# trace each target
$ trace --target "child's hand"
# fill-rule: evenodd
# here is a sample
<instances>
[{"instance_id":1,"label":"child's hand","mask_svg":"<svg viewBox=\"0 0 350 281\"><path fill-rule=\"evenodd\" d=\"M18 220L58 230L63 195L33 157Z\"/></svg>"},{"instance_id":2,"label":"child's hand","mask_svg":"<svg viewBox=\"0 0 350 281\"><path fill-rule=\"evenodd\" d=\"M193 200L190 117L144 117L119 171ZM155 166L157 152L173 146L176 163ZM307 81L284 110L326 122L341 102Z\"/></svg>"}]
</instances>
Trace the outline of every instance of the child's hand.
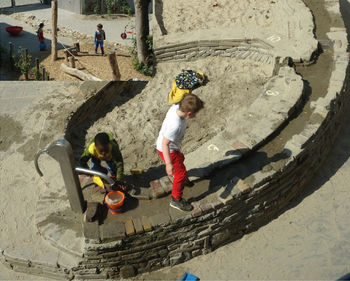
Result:
<instances>
[{"instance_id":1,"label":"child's hand","mask_svg":"<svg viewBox=\"0 0 350 281\"><path fill-rule=\"evenodd\" d=\"M172 176L173 174L173 167L172 163L168 163L167 165L166 163L166 172L168 176Z\"/></svg>"}]
</instances>

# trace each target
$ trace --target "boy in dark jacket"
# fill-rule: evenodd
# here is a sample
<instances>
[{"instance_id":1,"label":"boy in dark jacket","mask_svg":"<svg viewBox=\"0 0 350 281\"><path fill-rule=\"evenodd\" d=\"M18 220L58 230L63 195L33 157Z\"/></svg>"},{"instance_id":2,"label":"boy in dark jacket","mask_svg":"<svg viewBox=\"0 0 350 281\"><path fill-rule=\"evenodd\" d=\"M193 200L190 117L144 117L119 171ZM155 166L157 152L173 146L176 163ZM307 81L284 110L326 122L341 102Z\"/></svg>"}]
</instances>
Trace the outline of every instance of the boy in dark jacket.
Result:
<instances>
[{"instance_id":1,"label":"boy in dark jacket","mask_svg":"<svg viewBox=\"0 0 350 281\"><path fill-rule=\"evenodd\" d=\"M110 134L106 133L98 133L95 137L90 143L86 149L81 156L80 160L80 164L82 167L89 168L87 163L91 158L91 169L107 174L109 171L111 177L121 182L123 178L123 159L117 143L115 139ZM107 169L101 166L101 161L105 161Z\"/></svg>"},{"instance_id":2,"label":"boy in dark jacket","mask_svg":"<svg viewBox=\"0 0 350 281\"><path fill-rule=\"evenodd\" d=\"M97 54L98 46L100 46L101 50L102 56L104 56L104 49L103 42L106 38L106 36L104 30L102 29L103 27L102 23L97 25L97 31L96 29L94 37L95 47L95 54Z\"/></svg>"}]
</instances>

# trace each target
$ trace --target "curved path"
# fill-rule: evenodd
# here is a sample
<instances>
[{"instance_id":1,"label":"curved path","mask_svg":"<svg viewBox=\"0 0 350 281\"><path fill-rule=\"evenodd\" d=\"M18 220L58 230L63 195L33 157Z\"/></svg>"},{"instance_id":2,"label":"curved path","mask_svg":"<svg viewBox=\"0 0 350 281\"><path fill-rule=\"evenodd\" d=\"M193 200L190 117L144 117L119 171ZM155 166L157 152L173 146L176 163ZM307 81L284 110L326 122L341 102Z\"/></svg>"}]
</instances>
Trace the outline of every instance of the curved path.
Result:
<instances>
[{"instance_id":1,"label":"curved path","mask_svg":"<svg viewBox=\"0 0 350 281\"><path fill-rule=\"evenodd\" d=\"M280 273L278 272L268 271L267 275L266 273L267 278L274 278L274 276L278 276L275 278L287 278L284 276L292 276L289 278L300 278L308 274L313 274L315 275L311 277L316 278L314 276L321 276L316 274L318 273L310 270L312 267L314 259L312 258L310 262L310 255L305 259L304 260L304 267L300 266L300 262L298 267L297 261L299 261L301 257L296 254L295 255L294 249L295 245L293 243L291 248L287 248L284 252L280 247L278 250L279 251L286 256L285 252L288 252L287 257L287 258L294 257L294 259L296 266L294 266L295 270L290 270L284 266ZM332 241L328 240L331 237L327 234L326 233L325 237L320 237L325 239L322 244L326 246L321 248L319 243L316 243L315 249L317 247L317 251L313 253L313 256L317 256L327 255L327 249L330 249L329 252L338 254L340 253L344 253L345 259L349 258L346 255L347 251L343 252L342 252L343 246L342 248L341 241L346 240L344 239L342 240L338 243L332 244ZM347 268L342 265L339 267L341 267L343 272L338 271L334 270L334 274L333 275L329 274L329 275L323 271L321 271L321 266L329 265L334 266L341 264L340 260L335 258L333 259L332 260L333 256L332 255L328 255L327 260L325 263L325 259L319 259L315 262L316 266L313 268L317 268L318 272L325 274L321 277L324 278L324 276L330 276L330 278L336 278L332 276L335 276L339 274L339 273L343 274L348 268ZM329 226L319 220L318 221L314 218L305 221L305 228L315 232L318 234L322 234L322 227L326 227ZM339 210L336 214L334 221L336 222L332 224L337 228L335 229L341 230L337 233L336 237L339 237L340 233L345 233L345 236L348 235L348 231L344 228L341 220L338 220L338 216L343 217L344 217L342 211L343 209L336 203L334 204L336 204L334 208L335 209ZM60 252L57 257L52 256L52 255L48 258L47 262L54 261L56 258L59 260L56 262L62 265L66 264L67 261L64 259L64 255ZM239 256L236 255L233 257L237 259L237 264L240 265L244 268L244 258L249 256L249 252L247 256L246 254L245 256L246 252L243 251L241 256L237 257ZM19 261L18 256L21 253L17 251L17 257L14 259L13 264L14 269L19 270L21 269L21 267L17 268L16 261L17 259L17 263L22 264L26 261ZM232 271L229 272L227 276L223 275L222 274L220 278L224 278L235 279L239 278L239 277L232 276ZM232 267L236 265L234 262L234 259L231 258L226 264L228 264L228 268L232 270ZM11 153L8 156L12 157L12 161L20 160L21 157L18 157L18 155L12 153L12 156ZM244 238L237 242L235 243L244 243L247 239L248 241L253 234L254 236L254 233L249 236L245 236ZM261 271L261 267L258 266L264 263L259 260L256 265L257 271ZM215 254L213 255L218 254L217 258L222 260L220 254L220 249L213 253ZM316 206L314 213L312 211L311 214L318 213L320 212L319 208L316 208L319 206ZM209 278L210 274L207 270L207 273L205 277L201 276L200 276L202 279ZM289 225L288 229L292 227L290 225L291 225L295 224L293 220L289 221L288 220ZM33 273L36 270L40 271L41 269L32 268L32 269L28 268L28 270L30 269ZM245 275L241 278L247 278L251 279L252 277L249 275ZM8 170L9 168L3 165L2 167L3 171ZM38 244L37 253L40 254L40 246L43 246ZM199 272L195 274L205 274L205 271L196 271ZM278 241L276 237L276 241L272 242L278 245L285 245L283 244L278 244ZM164 275L162 276L160 272L157 278L163 278L164 278ZM23 244L30 243L31 239L25 241L22 241L25 243ZM332 195L326 194L325 193L324 197L328 198ZM286 222L281 223L284 227L285 230L287 228L285 224ZM302 243L298 239L293 237L294 241L299 241L299 243ZM215 279L218 279L217 275L216 275L211 278ZM333 4L334 6L334 2L330 3L333 1L328 1L328 4ZM29 254L25 252L25 248L23 254L24 256ZM277 259L272 259L270 266L273 261L279 262L275 260ZM88 271L84 274L89 274L89 272L93 274L93 272ZM245 258L249 261L252 260L254 261L254 259ZM189 271L194 273L192 268L190 268ZM296 230L299 230L299 227L295 227ZM242 262L240 264L239 261L240 257ZM343 202L339 197L339 202ZM327 247L327 245L332 245L332 247ZM286 263L291 260L293 261L293 259L289 259ZM37 237L37 235L35 235L31 238ZM303 249L306 252L302 252L307 254L308 252ZM183 273L179 272L178 274L182 275ZM32 253L32 258L33 256L36 253ZM22 223L23 223L23 219L20 219ZM305 270L309 269L309 273ZM256 277L257 279L261 279L260 277ZM311 84L312 88L315 85ZM53 124L49 124L50 126L55 125ZM27 145L30 145L30 141L29 144L27 141ZM26 149L21 147L21 150ZM8 247L7 245L8 250L12 250ZM283 146L285 142L283 143L282 141L282 146ZM278 146L277 145L276 150L278 150ZM249 245L248 244L247 249L249 249ZM205 257L202 257L198 259L202 259ZM218 274L216 270L215 269L215 273ZM313 98L316 99L316 96L315 98L313 94ZM314 115L315 118L318 115ZM264 151L264 148L262 148L262 151ZM313 247L309 248L313 250ZM270 223L273 225L274 222ZM253 266L251 263L248 264ZM281 134L281 138L282 136L284 134ZM40 141L41 137L41 135L39 139ZM41 254L41 259L42 257L42 252ZM30 150L29 151L27 150L29 154ZM27 214L30 215L30 212ZM299 234L300 236L300 232L298 232ZM10 261L11 263L12 265L12 261ZM335 34L336 36L336 33L332 33ZM237 274L235 275L238 275L238 271ZM343 203L346 204L346 202ZM303 206L303 204L300 205ZM4 241L4 239L1 240ZM324 249L324 251L321 250ZM213 264L213 262L210 263ZM222 266L219 267L222 268ZM271 273L271 275L268 274ZM35 137L34 140L35 142ZM254 156L253 159L254 161ZM17 194L20 195L22 194ZM5 218L8 219L10 218ZM262 236L257 236L260 237ZM275 253L274 251L273 254ZM334 257L336 256L335 254ZM326 262L329 261L328 263ZM181 272L181 267L180 270ZM35 272L38 273L40 272Z\"/></svg>"}]
</instances>

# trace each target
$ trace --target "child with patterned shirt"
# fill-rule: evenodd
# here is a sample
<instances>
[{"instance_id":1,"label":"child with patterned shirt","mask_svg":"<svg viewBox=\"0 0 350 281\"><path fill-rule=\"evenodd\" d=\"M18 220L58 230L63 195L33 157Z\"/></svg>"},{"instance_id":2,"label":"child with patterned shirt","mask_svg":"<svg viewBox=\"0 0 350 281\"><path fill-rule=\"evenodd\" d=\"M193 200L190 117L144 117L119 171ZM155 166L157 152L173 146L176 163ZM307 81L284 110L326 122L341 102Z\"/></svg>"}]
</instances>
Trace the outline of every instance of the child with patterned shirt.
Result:
<instances>
[{"instance_id":1,"label":"child with patterned shirt","mask_svg":"<svg viewBox=\"0 0 350 281\"><path fill-rule=\"evenodd\" d=\"M103 42L106 38L106 36L104 30L102 29L103 27L102 23L97 25L97 31L96 29L94 37L95 47L95 54L97 54L98 47L100 46L101 50L102 56L104 56L104 49Z\"/></svg>"}]
</instances>

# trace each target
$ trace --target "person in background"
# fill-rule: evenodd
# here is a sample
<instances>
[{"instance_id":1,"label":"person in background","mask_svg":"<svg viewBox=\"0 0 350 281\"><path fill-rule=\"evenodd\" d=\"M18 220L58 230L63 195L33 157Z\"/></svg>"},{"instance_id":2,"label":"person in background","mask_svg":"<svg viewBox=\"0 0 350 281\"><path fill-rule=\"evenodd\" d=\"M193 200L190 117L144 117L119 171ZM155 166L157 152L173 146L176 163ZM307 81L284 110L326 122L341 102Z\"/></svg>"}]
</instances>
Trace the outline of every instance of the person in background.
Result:
<instances>
[{"instance_id":1,"label":"person in background","mask_svg":"<svg viewBox=\"0 0 350 281\"><path fill-rule=\"evenodd\" d=\"M38 41L39 39L39 45L40 51L44 51L46 48L45 39L43 34L43 30L44 24L42 21L39 25L39 27L37 31Z\"/></svg>"},{"instance_id":2,"label":"person in background","mask_svg":"<svg viewBox=\"0 0 350 281\"><path fill-rule=\"evenodd\" d=\"M96 29L94 37L95 47L95 54L97 54L98 49L99 45L101 50L102 56L104 56L104 49L103 42L106 38L106 36L104 30L102 29L103 27L102 23L97 25L97 31Z\"/></svg>"}]
</instances>

